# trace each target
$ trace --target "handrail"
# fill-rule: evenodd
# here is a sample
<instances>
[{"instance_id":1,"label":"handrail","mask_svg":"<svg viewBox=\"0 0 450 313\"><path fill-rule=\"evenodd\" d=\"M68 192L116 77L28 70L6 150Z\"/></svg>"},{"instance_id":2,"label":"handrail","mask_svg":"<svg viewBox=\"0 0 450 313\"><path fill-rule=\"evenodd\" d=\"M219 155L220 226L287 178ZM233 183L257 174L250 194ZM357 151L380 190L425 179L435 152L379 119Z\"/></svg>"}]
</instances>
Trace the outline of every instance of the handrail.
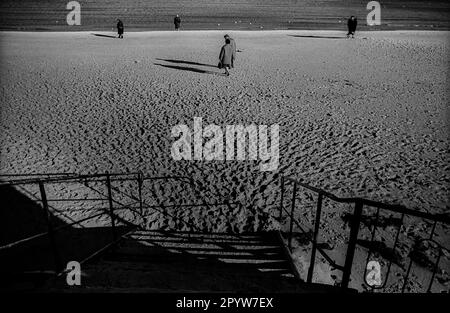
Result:
<instances>
[{"instance_id":1,"label":"handrail","mask_svg":"<svg viewBox=\"0 0 450 313\"><path fill-rule=\"evenodd\" d=\"M450 225L450 217L440 214L434 214L412 210L400 205L392 205L357 197L351 198L342 198L335 195L324 190L310 185L291 177L281 177L281 198L279 220L282 221L283 211L287 213L290 218L290 224L288 237L289 249L291 249L292 229L293 222L299 226L302 231L305 232L294 216L295 204L297 196L297 185L316 193L318 195L313 238L308 238L308 241L312 243L311 259L308 273L307 282L312 282L315 260L315 251L317 250L322 254L332 267L339 269L343 272L341 284L341 287L347 288L350 280L355 250L358 243L358 234L363 214L363 209L364 205L377 209L376 217L372 232L371 240L373 242L377 226L380 210L381 209L401 214L401 222L397 230L392 250L394 251L397 245L401 228L405 215L429 220L434 222L429 238L424 240L430 240L437 244L439 251L439 255L437 259L434 263L433 272L427 291L430 292L439 263L442 254L444 250L449 251L432 239L436 228L437 223ZM353 218L350 223L350 234L345 259L345 263L343 267L336 267L336 263L323 251L318 248L318 236L323 197L326 197L335 202L342 203L354 204ZM367 267L373 249L369 247L364 274L364 283L369 286L372 290L385 288L391 269L392 260L390 259L384 283L380 286L372 286L368 284L366 280ZM287 212L284 206L285 181L289 181L294 184L293 188L291 204L291 213ZM410 261L406 274L403 280L402 292L404 292L408 279L413 261L409 254Z\"/></svg>"},{"instance_id":2,"label":"handrail","mask_svg":"<svg viewBox=\"0 0 450 313\"><path fill-rule=\"evenodd\" d=\"M339 270L343 270L344 268L344 267L338 264L333 260L331 258L322 248L318 247L317 246L317 251L325 258L332 268L338 269ZM298 226L305 234L306 232L302 229L302 225L295 219L294 220L294 224ZM282 210L288 214L290 213L285 209ZM311 241L310 239L309 241ZM289 250L289 247L288 248Z\"/></svg>"},{"instance_id":3,"label":"handrail","mask_svg":"<svg viewBox=\"0 0 450 313\"><path fill-rule=\"evenodd\" d=\"M46 231L31 236L26 238L21 239L11 243L1 246L0 245L0 250L2 250L13 247L19 244L48 235L48 231ZM108 213L104 212L101 212L103 213L99 213L92 216L87 217L69 224L65 224L58 227L52 231L56 232L61 230L83 222L97 217Z\"/></svg>"},{"instance_id":4,"label":"handrail","mask_svg":"<svg viewBox=\"0 0 450 313\"><path fill-rule=\"evenodd\" d=\"M9 175L0 175L0 186L5 185L11 186L16 185L20 185L35 184L41 182L48 183L52 183L72 181L87 179L93 180L98 178L102 178L106 179L108 174L67 174L68 177L58 177L42 179L43 178L35 178L20 180L15 179L13 180L6 180L2 178ZM118 173L109 174L110 179L111 181L130 180L141 174L137 172L135 173L126 173L122 174ZM172 175L174 176L144 176L140 179L145 180L153 180L176 179L186 179L192 182L192 179L189 177ZM122 177L127 177L125 178L114 178L117 177Z\"/></svg>"},{"instance_id":5,"label":"handrail","mask_svg":"<svg viewBox=\"0 0 450 313\"><path fill-rule=\"evenodd\" d=\"M139 193L141 192L142 182L148 180L167 180L172 179L183 180L187 180L188 184L194 182L190 177L173 175L171 176L144 176L141 172L131 173L107 173L95 174L57 173L45 174L30 174L26 175L20 174L0 174L0 186L8 186L38 184L41 195L41 201L45 211L48 229L37 234L0 246L0 251L15 247L16 246L48 235L56 259L59 259L58 252L56 247L54 235L61 230L106 214L110 214L113 239L113 243L121 238L116 234L115 225L116 218L114 212L115 210L130 209L132 205L125 205L113 199L111 181L134 181L137 177L138 183ZM101 212L61 226L53 227L48 202L61 201L85 201L88 199L47 199L44 184L51 184L61 182L71 182L86 183L99 182L106 183L108 194L106 198L102 199L97 198L89 200L98 201L109 201L108 208L101 209ZM144 208L156 209L158 207L169 207L164 204L152 206L143 202L140 195L138 200L131 196L134 200L139 201L139 206L142 216ZM5 180L5 177L22 177L27 176L32 177L29 179L19 179ZM198 206L208 205L208 202L203 204L181 205L193 207ZM56 271L57 273L62 264L58 264ZM228 205L231 203L225 203L222 205ZM118 203L119 207L113 205Z\"/></svg>"},{"instance_id":6,"label":"handrail","mask_svg":"<svg viewBox=\"0 0 450 313\"><path fill-rule=\"evenodd\" d=\"M55 235L61 230L106 214L110 214L111 220L112 239L107 245L102 247L82 260L80 264L85 262L102 253L112 247L122 239L124 235L116 234L116 221L119 216L113 212L123 209L132 210L131 206L136 205L139 201L140 214L143 218L146 213L142 211L145 209L152 209L168 215L176 219L180 219L180 217L174 216L167 212L163 212L158 208L177 207L191 207L217 205L231 206L238 203L227 201L220 203L206 203L208 202L189 204L172 204L158 203L158 205L148 205L141 197L142 182L146 180L161 180L176 179L189 184L194 182L190 177L182 176L145 176L140 173L112 174L107 173L103 174L86 175L70 174L65 175L59 174L52 177L33 175L31 178L23 179L21 175L14 176L0 175L0 186L5 185L9 186L20 185L38 185L41 193L40 201L46 214L47 231L10 243L0 247L0 251L12 248L23 243L46 236L48 237L55 261L55 274L60 275L68 271L63 268L61 255L56 244ZM93 215L71 223L62 225L58 227L53 227L53 221L48 204L49 202L66 201L84 201L82 200L95 201L107 201L109 207L101 209L99 213ZM105 198L100 197L85 199L58 199L57 197L53 199L47 199L45 185L50 185L56 183L65 182L70 184L72 181L83 184L99 193L95 185L96 182L106 183L107 191ZM132 195L125 195L130 199L134 200L132 204L125 205L113 198L113 191L125 194L112 186L111 181L138 181L139 195L138 199ZM181 222L197 230L201 230L197 226L181 219ZM12 176L16 178L11 180L4 179ZM134 229L139 226L134 225Z\"/></svg>"},{"instance_id":7,"label":"handrail","mask_svg":"<svg viewBox=\"0 0 450 313\"><path fill-rule=\"evenodd\" d=\"M393 205L358 197L345 198L339 197L322 189L312 186L292 177L283 177L284 179L295 183L305 188L322 195L334 201L341 203L353 203L360 202L364 205L385 209L396 212L440 222L450 225L450 217L440 214L433 214L409 209L401 205ZM50 179L40 179L40 178L22 181L23 180L12 180L4 181L0 180L0 185L33 184L41 182L49 183L72 180L77 180L89 178L105 178L109 175L112 181L117 181L111 177L123 176L135 176L142 173L136 172L132 172L130 173L93 174L56 173L46 174L0 174L0 178L7 176L44 176L42 175L54 176L71 175L71 177L66 177ZM184 176L143 176L142 180L180 179L186 179L192 182L192 178Z\"/></svg>"},{"instance_id":8,"label":"handrail","mask_svg":"<svg viewBox=\"0 0 450 313\"><path fill-rule=\"evenodd\" d=\"M79 264L82 265L89 261L98 256L105 251L106 251L119 243L126 236L134 232L137 227L134 227L126 233L118 237L120 238L115 239L106 245L92 253L87 257L80 261ZM70 269L64 269L57 273L56 272L56 276L60 276L70 271Z\"/></svg>"},{"instance_id":9,"label":"handrail","mask_svg":"<svg viewBox=\"0 0 450 313\"><path fill-rule=\"evenodd\" d=\"M115 228L115 220L120 217L113 211L126 209L131 210L139 208L141 217L145 217L144 209L152 209L177 219L181 219L166 212L161 212L158 208L173 207L188 207L216 205L226 205L237 204L228 202L222 203L180 204L170 204L158 203L154 205L150 205L144 202L141 195L143 181L148 180L177 179L191 183L195 183L192 178L183 176L145 176L141 173L108 173L102 174L76 174L70 173L62 174L43 174L51 177L35 177L39 174L31 174L31 179L17 179L2 181L5 177L21 177L27 175L11 174L13 175L0 174L0 186L11 185L39 184L41 193L41 200L47 215L47 231L1 246L0 251L10 248L22 243L48 235L55 255L55 260L59 259L54 241L54 234L60 230L105 214L110 214L113 239L107 246L100 249L94 255L101 252L120 240L121 236L117 236ZM281 189L280 222L284 211L290 218L289 233L287 246L290 252L294 224L306 233L294 214L296 207L295 203L297 196L297 185L318 194L318 199L312 239L308 237L308 241L312 243L311 259L307 277L307 282L312 282L316 252L317 250L332 267L343 272L341 287L347 288L349 283L355 249L364 205L377 208L377 222L380 208L402 214L402 222L404 215L416 217L434 221L433 229L428 240L432 240L437 222L450 225L450 217L444 215L412 210L400 205L387 204L357 197L349 198L337 196L322 189L312 186L292 177L281 177ZM72 223L53 228L49 214L48 201L82 201L87 199L46 199L44 184L51 184L61 182L72 182L85 183L85 185L98 193L101 193L87 183L99 182L106 183L108 193L105 199L94 198L90 200L108 201L108 207L101 209L101 212ZM325 197L338 203L354 204L354 217L351 222L349 241L344 265L337 264L318 244L318 237L322 206L323 201ZM133 181L137 180L139 196L128 195L113 187L111 181ZM289 213L283 206L285 181L294 182L294 189ZM133 203L125 205L114 199L112 195L113 191L121 193L132 199ZM412 260L411 260L404 281L403 289L407 282ZM429 289L430 291L439 260L435 264L432 280L431 279ZM199 229L193 225L188 222L181 220L186 225ZM376 222L372 234L372 242L377 225ZM399 226L393 250L397 243ZM56 272L61 272L61 268L57 266ZM129 224L125 219L121 221ZM368 259L372 250L369 250ZM139 202L139 207L134 206Z\"/></svg>"},{"instance_id":10,"label":"handrail","mask_svg":"<svg viewBox=\"0 0 450 313\"><path fill-rule=\"evenodd\" d=\"M12 174L4 173L0 173L0 179L4 177L34 177L53 176L62 176L79 175L76 173L39 173L21 174L14 173Z\"/></svg>"},{"instance_id":11,"label":"handrail","mask_svg":"<svg viewBox=\"0 0 450 313\"><path fill-rule=\"evenodd\" d=\"M310 185L302 182L294 178L290 177L284 177L284 179L294 182L299 185L305 188L327 197L328 198L336 202L343 203L354 203L359 202L367 206L384 209L399 213L427 219L443 223L450 225L450 217L446 216L442 214L432 214L427 212L423 212L409 209L401 205L397 205L387 204L363 198L358 197L346 198L342 198L328 192L324 190Z\"/></svg>"}]
</instances>

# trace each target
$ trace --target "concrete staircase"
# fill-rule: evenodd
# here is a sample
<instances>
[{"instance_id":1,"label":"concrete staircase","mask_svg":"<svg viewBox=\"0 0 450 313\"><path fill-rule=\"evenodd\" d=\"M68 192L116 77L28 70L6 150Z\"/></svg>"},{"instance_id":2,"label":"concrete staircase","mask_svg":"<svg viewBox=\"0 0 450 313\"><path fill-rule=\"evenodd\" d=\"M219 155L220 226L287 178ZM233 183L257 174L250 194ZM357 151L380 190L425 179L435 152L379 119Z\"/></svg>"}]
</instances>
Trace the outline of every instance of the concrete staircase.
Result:
<instances>
[{"instance_id":1,"label":"concrete staircase","mask_svg":"<svg viewBox=\"0 0 450 313\"><path fill-rule=\"evenodd\" d=\"M65 286L65 279L51 280L47 288L67 291L130 292L250 292L296 292L305 291L305 287L297 277L288 253L284 250L283 243L277 232L257 233L239 235L215 233L206 234L181 232L146 231L136 231L123 238L119 245L96 260L82 266L82 281L79 287Z\"/></svg>"},{"instance_id":2,"label":"concrete staircase","mask_svg":"<svg viewBox=\"0 0 450 313\"><path fill-rule=\"evenodd\" d=\"M198 292L243 293L338 293L347 291L334 286L319 284L306 284L300 278L279 232L271 232L244 234L240 235L216 233L203 234L199 233L152 231L136 231L123 237L119 244L105 253L81 266L82 275L81 286L68 286L64 275L57 278L49 279L44 286L35 291L42 292L79 292L120 293L171 292L194 293Z\"/></svg>"}]
</instances>

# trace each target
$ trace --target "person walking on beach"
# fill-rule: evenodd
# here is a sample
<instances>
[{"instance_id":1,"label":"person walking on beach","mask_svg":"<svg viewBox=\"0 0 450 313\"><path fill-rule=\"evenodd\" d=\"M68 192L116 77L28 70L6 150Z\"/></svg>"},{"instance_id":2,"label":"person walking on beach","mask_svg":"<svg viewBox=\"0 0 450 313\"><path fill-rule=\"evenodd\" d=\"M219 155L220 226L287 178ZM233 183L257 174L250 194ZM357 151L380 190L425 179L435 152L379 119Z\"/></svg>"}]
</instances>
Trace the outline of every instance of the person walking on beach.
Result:
<instances>
[{"instance_id":1,"label":"person walking on beach","mask_svg":"<svg viewBox=\"0 0 450 313\"><path fill-rule=\"evenodd\" d=\"M117 24L118 38L122 38L123 40L124 27L123 22L119 19L117 19Z\"/></svg>"},{"instance_id":2,"label":"person walking on beach","mask_svg":"<svg viewBox=\"0 0 450 313\"><path fill-rule=\"evenodd\" d=\"M351 37L349 36L351 35L353 39L356 31L357 23L357 18L355 16L351 16L347 23L348 29L348 31L347 38Z\"/></svg>"},{"instance_id":3,"label":"person walking on beach","mask_svg":"<svg viewBox=\"0 0 450 313\"><path fill-rule=\"evenodd\" d=\"M236 57L236 52L237 52L236 48L236 44L234 39L232 38L227 34L223 37L225 38L225 42L228 38L230 41L230 43L233 49L233 55L231 61L231 68L234 68L234 61Z\"/></svg>"},{"instance_id":4,"label":"person walking on beach","mask_svg":"<svg viewBox=\"0 0 450 313\"><path fill-rule=\"evenodd\" d=\"M177 14L175 18L174 19L175 30L178 31L180 27L181 21L181 19L179 15Z\"/></svg>"},{"instance_id":5,"label":"person walking on beach","mask_svg":"<svg viewBox=\"0 0 450 313\"><path fill-rule=\"evenodd\" d=\"M229 38L228 37L225 41L226 45L222 46L219 57L219 68L224 68L225 70L225 75L228 76L230 75L229 71L227 70L231 68L232 59L234 58L234 54L235 54Z\"/></svg>"}]
</instances>

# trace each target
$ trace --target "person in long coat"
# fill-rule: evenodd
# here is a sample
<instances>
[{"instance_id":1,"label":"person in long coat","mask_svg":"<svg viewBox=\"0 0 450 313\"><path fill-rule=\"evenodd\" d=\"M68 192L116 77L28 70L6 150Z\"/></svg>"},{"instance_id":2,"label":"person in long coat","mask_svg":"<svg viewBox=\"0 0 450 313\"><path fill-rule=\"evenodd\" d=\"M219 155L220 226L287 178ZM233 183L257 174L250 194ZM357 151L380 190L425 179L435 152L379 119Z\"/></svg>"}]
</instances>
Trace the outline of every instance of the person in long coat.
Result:
<instances>
[{"instance_id":1,"label":"person in long coat","mask_svg":"<svg viewBox=\"0 0 450 313\"><path fill-rule=\"evenodd\" d=\"M179 15L177 14L175 18L174 19L175 30L177 30L178 31L180 27L181 21L181 19Z\"/></svg>"},{"instance_id":2,"label":"person in long coat","mask_svg":"<svg viewBox=\"0 0 450 313\"><path fill-rule=\"evenodd\" d=\"M233 56L231 62L231 68L234 68L234 62L236 58L236 52L237 52L235 40L232 38L227 34L224 36L225 40L228 38L230 41L230 43L233 49Z\"/></svg>"},{"instance_id":3,"label":"person in long coat","mask_svg":"<svg viewBox=\"0 0 450 313\"><path fill-rule=\"evenodd\" d=\"M234 57L234 52L233 48L230 43L230 39L226 39L226 43L221 49L219 57L220 62L219 63L219 68L221 68L225 69L225 75L228 76L230 75L228 69L231 68L232 60Z\"/></svg>"},{"instance_id":4,"label":"person in long coat","mask_svg":"<svg viewBox=\"0 0 450 313\"><path fill-rule=\"evenodd\" d=\"M124 27L123 23L119 18L117 21L117 28L118 34L118 38L122 38L123 40Z\"/></svg>"},{"instance_id":5,"label":"person in long coat","mask_svg":"<svg viewBox=\"0 0 450 313\"><path fill-rule=\"evenodd\" d=\"M348 21L347 25L348 27L348 31L347 38L351 35L353 39L355 34L357 25L357 18L355 16L351 16L349 20Z\"/></svg>"}]
</instances>

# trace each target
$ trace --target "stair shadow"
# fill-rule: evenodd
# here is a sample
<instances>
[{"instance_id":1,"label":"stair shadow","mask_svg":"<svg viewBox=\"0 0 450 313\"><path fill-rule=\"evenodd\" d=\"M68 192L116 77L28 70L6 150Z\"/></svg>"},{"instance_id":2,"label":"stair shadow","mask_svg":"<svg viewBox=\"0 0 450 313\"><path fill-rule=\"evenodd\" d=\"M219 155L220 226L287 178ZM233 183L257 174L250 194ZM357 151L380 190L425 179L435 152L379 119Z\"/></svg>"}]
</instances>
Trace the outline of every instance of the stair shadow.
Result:
<instances>
[{"instance_id":1,"label":"stair shadow","mask_svg":"<svg viewBox=\"0 0 450 313\"><path fill-rule=\"evenodd\" d=\"M137 235L138 238L131 239L135 242L143 243L147 249L158 249L163 248L168 250L172 253L180 253L215 260L221 259L224 260L237 260L235 261L247 260L257 269L284 268L289 272L286 257L283 253L280 243L275 240L271 240L270 236L261 234L260 240L247 241L235 240L231 240L227 233L225 239L220 235L214 233L214 238L192 240L189 236L185 238L184 233L173 233L161 232L161 235L148 235L141 239L142 235ZM172 239L179 237L178 241L172 240L168 241L166 238ZM259 260L265 263L252 263L252 261L257 261ZM211 235L206 233L198 237ZM242 236L237 235L236 238L242 238ZM162 234L165 238L160 238ZM284 266L280 267L281 263Z\"/></svg>"},{"instance_id":2,"label":"stair shadow","mask_svg":"<svg viewBox=\"0 0 450 313\"><path fill-rule=\"evenodd\" d=\"M280 247L273 247L269 249L251 250L251 244L225 240L221 243L210 239L207 248L196 240L197 247L188 246L193 243L180 232L174 233L152 231L141 239L137 238L129 238L121 242L118 248L89 266L86 270L87 276L84 283L91 288L140 288L144 287L158 290L179 290L219 292L299 292L304 290L291 273L287 262ZM183 237L182 243L175 246L166 246L160 241L162 237L178 238ZM244 252L249 255L237 255L238 252Z\"/></svg>"},{"instance_id":3,"label":"stair shadow","mask_svg":"<svg viewBox=\"0 0 450 313\"><path fill-rule=\"evenodd\" d=\"M216 241L209 239L210 244L217 243L216 247L209 247L201 246L194 248L189 246L192 242L184 232L169 232L147 231L138 233L136 237L144 235L142 241L138 238L132 239L135 235L129 235L127 240L122 241L118 248L85 267L84 285L97 292L144 292L148 291L181 292L235 292L308 293L343 292L339 288L317 284L305 284L294 278L289 269L289 265L284 257L278 256L282 254L282 248L277 246L278 254L274 255L277 251L266 247L256 251L252 251L251 243L241 243L237 240L226 239L222 242L216 242L221 238L215 233L212 237L217 237ZM163 237L185 238L181 241L186 245L170 247L160 243ZM232 255L233 262L228 262L223 256L223 252L236 253L236 251L243 251L249 254L248 257ZM271 238L272 234L268 233L261 233L262 238ZM258 259L266 262L258 263L251 263ZM269 239L269 245L275 245L275 238L271 244ZM64 288L63 282L59 282L60 287ZM194 244L200 244L198 239ZM193 254L193 248L198 252ZM237 234L236 238L243 237ZM236 248L241 245L241 249Z\"/></svg>"}]
</instances>

